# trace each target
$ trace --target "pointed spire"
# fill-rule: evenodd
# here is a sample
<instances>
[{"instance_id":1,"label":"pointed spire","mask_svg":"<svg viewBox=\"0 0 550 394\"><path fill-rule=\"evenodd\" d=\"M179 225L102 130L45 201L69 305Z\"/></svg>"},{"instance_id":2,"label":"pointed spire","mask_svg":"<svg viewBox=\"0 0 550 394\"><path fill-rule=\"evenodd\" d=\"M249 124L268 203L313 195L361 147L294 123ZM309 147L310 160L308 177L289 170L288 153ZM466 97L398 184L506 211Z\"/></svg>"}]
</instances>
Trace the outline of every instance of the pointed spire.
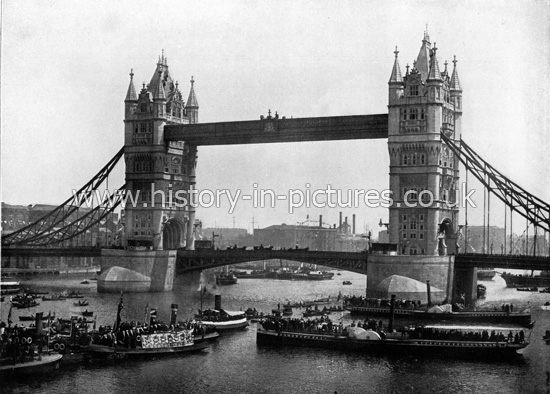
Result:
<instances>
[{"instance_id":1,"label":"pointed spire","mask_svg":"<svg viewBox=\"0 0 550 394\"><path fill-rule=\"evenodd\" d=\"M453 61L454 66L453 67L453 72L451 77L450 88L452 90L458 91L462 91L462 90L458 75L456 64L457 63L456 56L454 56Z\"/></svg>"},{"instance_id":2,"label":"pointed spire","mask_svg":"<svg viewBox=\"0 0 550 394\"><path fill-rule=\"evenodd\" d=\"M126 101L137 101L137 96L133 82L133 75L134 77L133 69L131 69L130 76L131 77L130 82L125 100Z\"/></svg>"},{"instance_id":3,"label":"pointed spire","mask_svg":"<svg viewBox=\"0 0 550 394\"><path fill-rule=\"evenodd\" d=\"M434 47L432 51L432 55L430 61L430 67L428 76L426 80L442 80L441 74L439 68L436 55L437 48L435 43L434 42Z\"/></svg>"},{"instance_id":4,"label":"pointed spire","mask_svg":"<svg viewBox=\"0 0 550 394\"><path fill-rule=\"evenodd\" d=\"M161 99L165 100L166 98L165 89L164 91L162 76L162 70L158 69L158 82L154 94L153 98L156 99Z\"/></svg>"},{"instance_id":5,"label":"pointed spire","mask_svg":"<svg viewBox=\"0 0 550 394\"><path fill-rule=\"evenodd\" d=\"M397 49L397 45L396 48L394 52L395 56L395 59L392 71L389 82L387 83L403 83L403 79L398 61L398 55L399 51Z\"/></svg>"},{"instance_id":6,"label":"pointed spire","mask_svg":"<svg viewBox=\"0 0 550 394\"><path fill-rule=\"evenodd\" d=\"M192 75L191 80L191 87L187 102L186 108L199 108L198 102L196 96L194 89L194 80Z\"/></svg>"},{"instance_id":7,"label":"pointed spire","mask_svg":"<svg viewBox=\"0 0 550 394\"><path fill-rule=\"evenodd\" d=\"M424 37L423 41L427 41L428 42L430 41L428 33L428 23L426 23L426 29L424 33Z\"/></svg>"},{"instance_id":8,"label":"pointed spire","mask_svg":"<svg viewBox=\"0 0 550 394\"><path fill-rule=\"evenodd\" d=\"M429 56L431 45L429 40L429 36L427 30L427 25L424 33L424 37L422 41L422 46L419 53L415 63L414 67L421 75L423 81L425 81L427 78L429 70L429 62L430 56Z\"/></svg>"},{"instance_id":9,"label":"pointed spire","mask_svg":"<svg viewBox=\"0 0 550 394\"><path fill-rule=\"evenodd\" d=\"M164 51L164 49L162 49L162 53L159 57L159 60L158 65L162 65L166 66L167 64L167 58L165 58Z\"/></svg>"}]
</instances>

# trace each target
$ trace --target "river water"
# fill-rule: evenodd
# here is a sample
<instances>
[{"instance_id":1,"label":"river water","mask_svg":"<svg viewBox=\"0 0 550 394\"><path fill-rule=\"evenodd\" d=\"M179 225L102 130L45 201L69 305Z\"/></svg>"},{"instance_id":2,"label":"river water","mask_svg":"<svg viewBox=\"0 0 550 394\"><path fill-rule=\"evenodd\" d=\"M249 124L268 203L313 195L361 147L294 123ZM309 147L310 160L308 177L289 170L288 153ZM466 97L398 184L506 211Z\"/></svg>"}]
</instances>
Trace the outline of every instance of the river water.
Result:
<instances>
[{"instance_id":1,"label":"river water","mask_svg":"<svg viewBox=\"0 0 550 394\"><path fill-rule=\"evenodd\" d=\"M365 393L550 393L545 371L550 371L550 345L545 345L542 339L545 330L550 329L550 311L540 308L550 298L550 294L522 292L506 288L503 279L496 275L495 280L482 282L487 286L487 298L477 304L481 307L490 307L512 302L516 311L530 306L536 324L532 332L530 344L519 361L467 361L442 358L384 357L317 349L256 347L256 323L243 330L223 334L210 348L197 354L137 361L97 362L63 368L50 376L5 382L0 386L3 393L148 393ZM345 295L364 295L366 276L339 270L331 281L289 281L265 279L240 279L236 285L219 287L223 308L230 310L244 310L249 307L268 313L280 303L330 296L335 301L339 292ZM39 311L56 313L58 317L67 317L82 309L94 310L98 324L113 325L120 294L98 294L94 280L87 285L79 284L87 276L37 276L20 279L24 285L47 291L80 290L91 304L85 308L74 307L74 300L58 301L43 301L41 305L30 310L12 310L12 320L18 324L18 314L29 314ZM196 283L179 276L171 293L124 294L123 320L143 321L146 307L157 308L158 319L169 321L171 303L179 304L178 321L192 316L201 305ZM347 313L332 313L330 319L351 323L352 317ZM213 307L215 295L207 293L204 299L204 308ZM5 301L1 306L1 320L6 322L9 304ZM352 285L341 285L344 280L352 281ZM293 316L301 316L298 308Z\"/></svg>"}]
</instances>

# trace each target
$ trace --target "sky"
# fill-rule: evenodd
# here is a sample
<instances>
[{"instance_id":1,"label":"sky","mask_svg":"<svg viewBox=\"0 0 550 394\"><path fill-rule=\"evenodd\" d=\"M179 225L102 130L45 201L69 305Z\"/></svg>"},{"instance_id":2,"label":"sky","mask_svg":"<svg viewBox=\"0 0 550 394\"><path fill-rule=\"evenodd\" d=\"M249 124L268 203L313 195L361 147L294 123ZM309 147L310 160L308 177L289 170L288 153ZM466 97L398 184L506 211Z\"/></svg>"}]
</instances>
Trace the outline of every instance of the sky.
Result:
<instances>
[{"instance_id":1,"label":"sky","mask_svg":"<svg viewBox=\"0 0 550 394\"><path fill-rule=\"evenodd\" d=\"M179 81L186 100L192 75L199 104L199 122L254 120L272 111L287 117L312 117L387 113L388 85L397 45L402 73L417 57L426 26L432 43L437 43L440 69L456 55L458 71L463 90L463 139L495 168L541 199L550 202L550 72L550 2L541 0L503 1L175 1L52 1L2 0L1 95L1 201L11 204L60 204L85 183L123 146L124 101L132 68L137 89L150 80L163 49L172 77ZM333 189L388 189L389 160L386 140L351 141L198 147L197 188L251 192L254 187L273 190L277 194L288 194L289 189L325 189L329 183ZM230 214L228 202L217 208L198 208L197 215L205 227L261 228L280 223L294 224L317 219L320 214L328 225L337 223L340 210L350 219L355 213L358 232L366 227L377 233L379 221L388 222L388 209L367 207L337 208L301 207L290 214L288 204L277 204L275 208L256 208L243 200ZM491 225L503 226L504 207L492 199ZM124 165L119 165L109 181L111 188L124 183ZM468 224L482 224L482 209L469 209ZM525 219L514 218L514 231L525 231ZM474 194L479 207L484 203L481 188ZM469 189L479 187L469 176Z\"/></svg>"}]
</instances>

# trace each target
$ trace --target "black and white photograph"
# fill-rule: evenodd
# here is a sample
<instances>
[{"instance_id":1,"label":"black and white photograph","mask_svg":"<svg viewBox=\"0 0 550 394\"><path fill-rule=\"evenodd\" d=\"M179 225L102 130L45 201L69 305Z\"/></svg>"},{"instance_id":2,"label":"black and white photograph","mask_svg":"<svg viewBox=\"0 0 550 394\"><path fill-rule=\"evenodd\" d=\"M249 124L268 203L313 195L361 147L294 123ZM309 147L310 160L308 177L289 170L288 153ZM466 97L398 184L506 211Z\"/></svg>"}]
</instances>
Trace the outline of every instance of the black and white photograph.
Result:
<instances>
[{"instance_id":1,"label":"black and white photograph","mask_svg":"<svg viewBox=\"0 0 550 394\"><path fill-rule=\"evenodd\" d=\"M0 0L0 194L1 202L0 389L1 393L80 394L110 393L275 394L453 393L550 394L550 26L550 0L442 0L268 0L144 1Z\"/></svg>"}]
</instances>

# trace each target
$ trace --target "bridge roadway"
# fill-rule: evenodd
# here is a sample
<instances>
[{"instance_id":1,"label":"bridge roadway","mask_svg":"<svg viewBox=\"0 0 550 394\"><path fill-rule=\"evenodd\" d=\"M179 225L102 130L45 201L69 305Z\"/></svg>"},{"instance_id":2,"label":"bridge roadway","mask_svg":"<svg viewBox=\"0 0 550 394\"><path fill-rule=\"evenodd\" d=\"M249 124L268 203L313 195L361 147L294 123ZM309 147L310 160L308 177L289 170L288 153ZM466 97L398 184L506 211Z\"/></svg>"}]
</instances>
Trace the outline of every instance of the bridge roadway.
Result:
<instances>
[{"instance_id":1,"label":"bridge roadway","mask_svg":"<svg viewBox=\"0 0 550 394\"><path fill-rule=\"evenodd\" d=\"M184 141L188 144L197 146L269 143L316 141L366 139L383 139L388 137L388 114L379 114L377 115L363 115L341 116L306 118L282 118L269 116L260 120L246 121L168 125L164 126L164 141Z\"/></svg>"},{"instance_id":2,"label":"bridge roadway","mask_svg":"<svg viewBox=\"0 0 550 394\"><path fill-rule=\"evenodd\" d=\"M321 265L328 267L366 274L369 254L365 252L339 252L295 250L291 249L281 250L260 249L256 250L221 250L203 249L194 251L178 250L177 267L178 272L193 271L203 268L210 268L252 261L257 261L273 259L283 259ZM455 256L455 268L495 268L541 270L550 270L550 257L544 256L501 255L479 254L460 254Z\"/></svg>"},{"instance_id":3,"label":"bridge roadway","mask_svg":"<svg viewBox=\"0 0 550 394\"><path fill-rule=\"evenodd\" d=\"M283 259L321 265L332 268L345 270L362 274L366 274L367 270L367 252L344 252L322 251L311 251L291 249L283 250L260 249L252 250L224 250L200 249L194 251L182 250L178 250L176 268L177 272L187 272L253 261L260 261L272 259Z\"/></svg>"},{"instance_id":4,"label":"bridge roadway","mask_svg":"<svg viewBox=\"0 0 550 394\"><path fill-rule=\"evenodd\" d=\"M296 250L292 249L282 250L259 249L255 250L223 250L201 249L193 251L180 249L177 253L177 270L181 272L192 271L252 261L259 261L273 259L281 259L297 261L314 264L366 274L369 253L363 252L341 252ZM476 267L481 268L497 268L531 270L550 270L550 256L481 254L460 254L455 256L455 267L460 268ZM101 257L101 248L37 248L29 247L27 248L1 248L2 257Z\"/></svg>"}]
</instances>

